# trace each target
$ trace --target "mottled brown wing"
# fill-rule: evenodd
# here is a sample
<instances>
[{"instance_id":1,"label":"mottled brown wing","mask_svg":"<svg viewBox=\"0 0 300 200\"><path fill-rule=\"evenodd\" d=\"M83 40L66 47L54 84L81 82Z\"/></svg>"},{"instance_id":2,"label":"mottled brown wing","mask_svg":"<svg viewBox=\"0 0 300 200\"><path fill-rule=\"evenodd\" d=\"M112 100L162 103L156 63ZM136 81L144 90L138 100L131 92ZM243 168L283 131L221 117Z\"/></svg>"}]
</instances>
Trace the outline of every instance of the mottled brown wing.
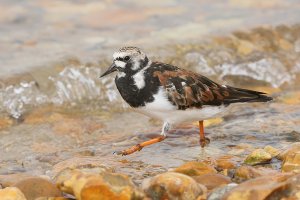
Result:
<instances>
[{"instance_id":1,"label":"mottled brown wing","mask_svg":"<svg viewBox=\"0 0 300 200\"><path fill-rule=\"evenodd\" d=\"M180 109L195 108L200 108L205 105L218 106L223 105L228 105L232 103L243 102L259 102L271 100L272 98L263 95L264 93L222 85L218 84L211 80L199 74L181 69L177 68L172 70L166 70L156 71L153 76L157 76L161 84L165 87L169 100Z\"/></svg>"}]
</instances>

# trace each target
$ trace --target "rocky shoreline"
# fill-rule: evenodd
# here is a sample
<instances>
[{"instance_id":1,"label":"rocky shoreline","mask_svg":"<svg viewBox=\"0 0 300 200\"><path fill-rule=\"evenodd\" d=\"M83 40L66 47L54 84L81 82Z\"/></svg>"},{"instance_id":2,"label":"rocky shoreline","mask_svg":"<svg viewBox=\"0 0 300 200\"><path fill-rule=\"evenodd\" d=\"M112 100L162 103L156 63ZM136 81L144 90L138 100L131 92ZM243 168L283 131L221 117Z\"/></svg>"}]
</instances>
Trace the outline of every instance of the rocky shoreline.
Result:
<instances>
[{"instance_id":1,"label":"rocky shoreline","mask_svg":"<svg viewBox=\"0 0 300 200\"><path fill-rule=\"evenodd\" d=\"M298 141L282 151L271 146L267 146L262 149L252 149L250 153L243 159L232 154L233 153L215 158L211 158L207 157L200 161L189 161L178 167L152 177L145 178L141 184L134 183L128 174L118 173L114 169L98 163L89 156L83 156L73 161L73 165L70 168L64 160L61 164L65 167L57 168L56 173L53 177L45 176L33 176L29 174L21 173L4 175L0 175L0 182L1 186L0 193L1 200L15 199L22 200L55 200L76 199L80 200L103 199L184 199L188 200L195 199L219 200L224 199L228 200L251 199L261 200L268 199L280 199L291 200L300 198L300 144ZM247 151L253 147L243 144L236 147L236 153L246 150ZM279 168L274 167L273 163L281 163Z\"/></svg>"}]
</instances>

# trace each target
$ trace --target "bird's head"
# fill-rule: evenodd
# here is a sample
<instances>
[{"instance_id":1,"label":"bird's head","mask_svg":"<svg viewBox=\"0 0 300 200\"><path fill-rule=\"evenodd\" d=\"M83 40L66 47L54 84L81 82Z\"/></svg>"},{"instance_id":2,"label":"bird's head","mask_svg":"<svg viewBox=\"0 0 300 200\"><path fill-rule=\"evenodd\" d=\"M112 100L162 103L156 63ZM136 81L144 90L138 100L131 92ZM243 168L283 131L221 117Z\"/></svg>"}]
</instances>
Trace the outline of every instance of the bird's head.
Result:
<instances>
[{"instance_id":1,"label":"bird's head","mask_svg":"<svg viewBox=\"0 0 300 200\"><path fill-rule=\"evenodd\" d=\"M145 53L142 52L139 48L135 47L123 47L113 54L113 61L112 65L99 77L103 77L115 71L122 72L126 74L134 74L138 71L147 66L147 65L149 61Z\"/></svg>"}]
</instances>

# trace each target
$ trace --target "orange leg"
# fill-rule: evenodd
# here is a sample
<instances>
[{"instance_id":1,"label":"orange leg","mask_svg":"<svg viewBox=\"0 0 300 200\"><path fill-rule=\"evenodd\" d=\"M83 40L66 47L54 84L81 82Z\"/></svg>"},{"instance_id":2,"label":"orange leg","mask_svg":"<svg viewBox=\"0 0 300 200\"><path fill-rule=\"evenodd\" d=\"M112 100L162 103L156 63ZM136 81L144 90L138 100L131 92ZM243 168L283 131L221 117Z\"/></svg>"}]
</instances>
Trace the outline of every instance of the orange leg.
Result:
<instances>
[{"instance_id":1,"label":"orange leg","mask_svg":"<svg viewBox=\"0 0 300 200\"><path fill-rule=\"evenodd\" d=\"M118 155L122 155L123 156L131 154L137 151L143 150L141 149L143 148L150 145L163 141L166 137L167 136L162 135L158 137L152 139L138 144L133 146L132 147L122 151L114 152Z\"/></svg>"},{"instance_id":2,"label":"orange leg","mask_svg":"<svg viewBox=\"0 0 300 200\"><path fill-rule=\"evenodd\" d=\"M210 140L209 139L205 137L204 128L203 120L201 121L199 121L199 125L200 137L200 144L202 148L203 148L210 143Z\"/></svg>"}]
</instances>

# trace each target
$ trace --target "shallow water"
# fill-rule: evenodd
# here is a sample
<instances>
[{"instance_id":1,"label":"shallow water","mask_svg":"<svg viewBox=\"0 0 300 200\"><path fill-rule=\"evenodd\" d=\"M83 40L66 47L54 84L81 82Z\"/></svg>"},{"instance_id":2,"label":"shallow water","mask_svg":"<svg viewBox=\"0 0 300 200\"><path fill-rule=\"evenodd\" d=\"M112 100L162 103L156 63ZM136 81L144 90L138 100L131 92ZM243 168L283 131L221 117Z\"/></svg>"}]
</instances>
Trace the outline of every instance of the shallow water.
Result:
<instances>
[{"instance_id":1,"label":"shallow water","mask_svg":"<svg viewBox=\"0 0 300 200\"><path fill-rule=\"evenodd\" d=\"M18 23L22 26L36 23L33 29L38 30L50 20L54 27L67 26L61 37L56 37L57 29L50 30L48 37L37 34L33 42L24 44L29 37L29 33L3 37L7 50L6 54L1 54L0 107L0 174L26 172L37 175L45 174L53 176L66 165L71 163L96 165L100 163L112 168L116 171L130 174L138 183L144 178L177 166L186 161L213 158L223 155L232 154L242 159L251 149L267 145L282 148L300 139L300 94L299 90L300 72L300 27L294 17L300 15L292 1L278 1L261 5L249 2L242 6L232 1L226 12L217 14L216 7L222 8L223 2L203 8L202 3L195 7L190 3L184 3L191 9L188 13L180 8L187 8L173 0L166 3L148 4L148 15L140 21L134 21L134 17L125 20L133 21L130 25L116 20L112 24L103 24L96 28L97 22L86 23L97 13L97 9L108 8L109 11L116 9L108 2L89 4L81 3L86 7L81 12L92 12L77 19L78 3L68 4L57 2L52 4L46 1L42 3L34 1L20 3L25 7L13 6L15 1L5 1L0 4L21 16L26 16L25 21L16 18L7 20L8 13L1 14L4 25L3 33L9 34ZM153 137L160 132L161 123L131 111L120 97L115 87L112 77L98 78L101 73L109 64L110 58L105 56L98 62L100 54L107 55L124 40L144 46L150 53L151 57L201 73L219 82L267 92L275 98L274 102L263 104L257 103L234 106L223 117L208 122L206 132L212 143L204 150L200 150L197 124L191 123L174 126L166 140L127 157L113 155L114 151L121 150L142 141ZM168 5L174 5L167 11L165 21L154 23L163 18L155 16L155 8ZM137 42L131 34L124 34L121 38L115 37L119 32L131 27L140 38ZM199 39L197 36L215 32L223 22L231 27L222 28L218 36L211 36ZM174 37L182 36L182 28L199 31L185 36L173 45ZM142 22L146 22L151 30L151 37L137 28ZM249 25L260 27L224 34L236 28L245 28L244 21L249 21ZM154 39L167 37L164 47L149 43ZM270 14L263 18L256 17L262 14L260 5L269 10ZM264 23L273 24L272 20L284 25L269 27L257 26ZM216 23L203 32L197 20L207 25ZM62 25L59 24L54 14L67 17ZM104 40L96 35L100 28L104 36L111 35ZM245 11L256 14L255 20L244 15ZM186 17L170 25L171 17L181 19L182 15ZM202 9L204 14L197 18L196 9ZM244 152L236 150L245 145L249 145ZM54 10L55 4L59 4L63 10ZM83 32L87 32L88 37L79 39ZM29 6L34 8L31 14L26 11ZM130 5L124 4L122 10L126 11ZM74 50L71 54L74 58L68 58L70 49ZM48 48L53 53L43 55ZM184 25L187 20L194 21L189 25ZM136 11L142 6L137 2ZM37 19L41 15L46 17L42 19ZM75 34L71 34L73 30L78 30ZM111 29L119 24L118 29ZM286 16L285 10L290 10ZM215 11L210 14L209 9ZM79 30L82 25L87 25Z\"/></svg>"}]
</instances>

